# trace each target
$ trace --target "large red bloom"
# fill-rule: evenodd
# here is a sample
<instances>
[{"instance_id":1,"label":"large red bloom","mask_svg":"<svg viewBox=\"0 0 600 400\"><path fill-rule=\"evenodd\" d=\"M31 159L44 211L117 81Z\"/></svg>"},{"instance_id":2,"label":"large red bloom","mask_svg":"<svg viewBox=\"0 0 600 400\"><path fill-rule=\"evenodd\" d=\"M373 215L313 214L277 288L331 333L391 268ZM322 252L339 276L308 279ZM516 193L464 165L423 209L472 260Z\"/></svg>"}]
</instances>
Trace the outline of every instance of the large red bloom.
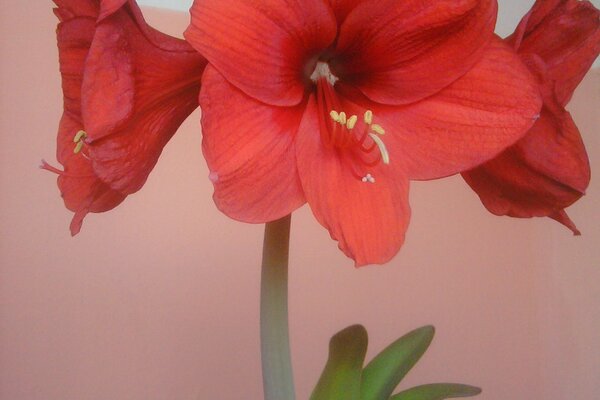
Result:
<instances>
[{"instance_id":1,"label":"large red bloom","mask_svg":"<svg viewBox=\"0 0 600 400\"><path fill-rule=\"evenodd\" d=\"M319 222L327 228L342 250L359 265L386 262L399 251L409 219L408 179L431 179L454 174L489 159L520 138L532 124L541 104L533 78L511 49L493 35L497 4L491 0L384 0L376 2L356 0L204 0L193 3L191 24L185 38L210 61L203 75L200 102L202 110L203 148L215 187L214 199L218 207L232 218L253 223L275 220L293 211L307 201Z\"/></svg>"},{"instance_id":2,"label":"large red bloom","mask_svg":"<svg viewBox=\"0 0 600 400\"><path fill-rule=\"evenodd\" d=\"M140 189L157 161L164 146L187 116L197 107L201 76L206 61L184 41L163 34L147 26L135 1L131 0L54 0L57 5L55 12L60 21L57 34L64 98L64 112L59 125L57 159L65 168L61 171L44 163L42 167L58 173L58 185L67 208L75 212L71 225L72 234L78 233L86 213L107 211L115 207L129 195Z\"/></svg>"},{"instance_id":3,"label":"large red bloom","mask_svg":"<svg viewBox=\"0 0 600 400\"><path fill-rule=\"evenodd\" d=\"M464 179L477 192L486 208L494 214L518 217L548 216L564 224L576 234L580 234L564 210L583 195L590 179L590 168L586 152L579 132L569 113L564 108L600 51L600 13L590 2L573 0L539 0L522 20L514 34L507 39L538 78L544 102L539 119L524 138L495 158L481 166L463 174Z\"/></svg>"}]
</instances>

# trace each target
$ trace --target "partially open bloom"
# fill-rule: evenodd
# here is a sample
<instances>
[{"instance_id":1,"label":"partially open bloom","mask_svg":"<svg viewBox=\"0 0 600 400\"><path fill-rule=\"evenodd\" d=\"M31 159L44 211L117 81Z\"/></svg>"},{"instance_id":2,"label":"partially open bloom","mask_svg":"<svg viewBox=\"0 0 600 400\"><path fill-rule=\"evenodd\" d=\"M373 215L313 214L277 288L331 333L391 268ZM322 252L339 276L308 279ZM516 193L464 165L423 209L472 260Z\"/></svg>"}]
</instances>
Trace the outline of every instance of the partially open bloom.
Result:
<instances>
[{"instance_id":1,"label":"partially open bloom","mask_svg":"<svg viewBox=\"0 0 600 400\"><path fill-rule=\"evenodd\" d=\"M201 74L207 62L184 41L162 34L147 25L136 2L132 0L54 0L57 5L55 12L60 21L57 34L64 98L64 112L59 125L57 159L64 167L64 172L44 163L42 167L59 174L58 185L67 207L75 213L71 225L72 235L79 232L84 216L90 212L102 212L114 208L128 196L141 188L158 159L163 148L186 117L197 107Z\"/></svg>"},{"instance_id":2,"label":"partially open bloom","mask_svg":"<svg viewBox=\"0 0 600 400\"><path fill-rule=\"evenodd\" d=\"M543 107L539 119L524 138L492 160L473 170L463 173L464 179L477 193L488 210L497 215L508 215L514 217L548 216L564 224L576 234L580 233L564 210L584 194L590 179L590 168L586 152L579 131L565 107L574 91L600 52L600 13L589 1L565 0L538 0L507 41L519 54L537 78L543 98Z\"/></svg>"},{"instance_id":3,"label":"partially open bloom","mask_svg":"<svg viewBox=\"0 0 600 400\"><path fill-rule=\"evenodd\" d=\"M493 35L497 5L493 0L392 1L328 0L273 0L261 2L249 0L195 0L186 39L210 62L203 75L200 103L202 109L203 149L215 188L214 199L220 210L238 220L257 223L276 220L308 202L317 220L327 228L342 250L359 265L385 262L395 255L402 244L409 219L408 193L409 179L431 179L451 175L484 162L520 138L529 129L540 109L540 100L533 78L511 49Z\"/></svg>"}]
</instances>

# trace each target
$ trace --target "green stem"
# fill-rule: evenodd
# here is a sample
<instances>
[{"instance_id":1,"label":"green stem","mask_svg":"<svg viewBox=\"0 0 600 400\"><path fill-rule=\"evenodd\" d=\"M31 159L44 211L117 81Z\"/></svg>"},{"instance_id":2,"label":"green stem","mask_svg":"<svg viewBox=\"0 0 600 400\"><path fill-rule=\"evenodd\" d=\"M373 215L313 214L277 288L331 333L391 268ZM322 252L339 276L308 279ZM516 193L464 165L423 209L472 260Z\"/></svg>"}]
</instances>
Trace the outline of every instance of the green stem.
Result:
<instances>
[{"instance_id":1,"label":"green stem","mask_svg":"<svg viewBox=\"0 0 600 400\"><path fill-rule=\"evenodd\" d=\"M261 288L261 346L264 396L265 400L295 400L289 340L287 295L289 239L290 234L291 214L281 219L266 224L263 249Z\"/></svg>"}]
</instances>

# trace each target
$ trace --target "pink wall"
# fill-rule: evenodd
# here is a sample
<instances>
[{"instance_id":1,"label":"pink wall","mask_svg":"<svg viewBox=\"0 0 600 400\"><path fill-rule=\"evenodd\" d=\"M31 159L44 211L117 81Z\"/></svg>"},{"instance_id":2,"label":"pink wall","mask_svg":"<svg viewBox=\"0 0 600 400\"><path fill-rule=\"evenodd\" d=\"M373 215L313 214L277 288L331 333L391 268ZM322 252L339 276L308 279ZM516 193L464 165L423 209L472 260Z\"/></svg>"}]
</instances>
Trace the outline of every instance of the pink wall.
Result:
<instances>
[{"instance_id":1,"label":"pink wall","mask_svg":"<svg viewBox=\"0 0 600 400\"><path fill-rule=\"evenodd\" d=\"M144 189L110 213L89 216L80 235L72 239L67 231L71 214L64 209L51 174L36 169L42 157L54 162L55 129L62 109L54 33L55 22L48 4L33 6L28 2L5 2L0 18L0 185L0 400L158 399L259 399L261 395L258 335L259 262L262 227L235 223L219 213L211 202L207 170L200 152L199 112L194 113L169 145ZM329 336L351 323L364 323L371 335L370 355L404 332L430 322L438 328L434 345L407 379L409 385L444 380L482 385L485 399L590 399L599 397L600 351L598 347L600 275L599 221L600 183L593 181L587 196L570 210L585 236L575 238L550 220L525 221L490 216L460 179L414 184L410 199L414 214L405 248L388 266L355 270L304 207L293 217L290 302L293 353L299 399L307 399L323 365ZM591 72L573 100L572 111L584 134L595 171L600 171L599 102L600 71ZM148 10L149 16L170 31L183 31L188 16Z\"/></svg>"}]
</instances>

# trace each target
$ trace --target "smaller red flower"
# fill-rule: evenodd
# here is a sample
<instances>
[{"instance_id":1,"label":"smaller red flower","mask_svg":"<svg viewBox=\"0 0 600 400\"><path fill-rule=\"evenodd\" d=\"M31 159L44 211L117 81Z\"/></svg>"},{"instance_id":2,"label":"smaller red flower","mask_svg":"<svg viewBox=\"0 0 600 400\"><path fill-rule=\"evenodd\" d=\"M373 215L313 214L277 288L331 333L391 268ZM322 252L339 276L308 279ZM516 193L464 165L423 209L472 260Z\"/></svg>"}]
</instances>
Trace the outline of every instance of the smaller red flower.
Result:
<instances>
[{"instance_id":1,"label":"smaller red flower","mask_svg":"<svg viewBox=\"0 0 600 400\"><path fill-rule=\"evenodd\" d=\"M530 130L526 136L495 158L479 167L462 174L465 180L478 195L486 208L493 214L524 218L538 216L548 216L562 223L578 236L579 232L564 210L584 195L590 179L590 168L586 152L579 131L569 113L564 107L600 52L600 11L587 1L567 0L538 0L513 33L506 41L515 49L532 72L537 76L544 103L539 119Z\"/></svg>"},{"instance_id":2,"label":"smaller red flower","mask_svg":"<svg viewBox=\"0 0 600 400\"><path fill-rule=\"evenodd\" d=\"M43 162L42 168L58 173L58 185L67 208L75 213L71 225L71 234L78 234L86 213L108 211L122 202L126 196L137 191L142 187L168 141L187 116L197 107L201 77L206 61L184 41L161 33L148 26L134 0L54 0L58 7L54 10L60 21L57 28L57 37L64 98L64 111L58 128L57 159L64 167L64 172Z\"/></svg>"}]
</instances>

